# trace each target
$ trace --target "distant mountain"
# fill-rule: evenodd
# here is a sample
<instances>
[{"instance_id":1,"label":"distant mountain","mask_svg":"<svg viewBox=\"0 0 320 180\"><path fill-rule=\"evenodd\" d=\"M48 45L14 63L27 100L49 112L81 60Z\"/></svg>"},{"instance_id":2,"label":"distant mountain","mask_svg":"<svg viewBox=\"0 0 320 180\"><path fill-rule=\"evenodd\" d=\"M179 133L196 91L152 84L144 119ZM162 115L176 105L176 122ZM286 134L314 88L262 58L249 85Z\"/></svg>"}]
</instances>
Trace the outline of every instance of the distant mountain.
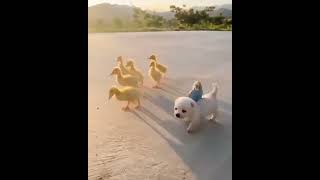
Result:
<instances>
[{"instance_id":1,"label":"distant mountain","mask_svg":"<svg viewBox=\"0 0 320 180\"><path fill-rule=\"evenodd\" d=\"M223 4L225 5L215 6L214 6L215 8L213 12L214 13L208 13L212 16L216 16L220 15L221 12L222 14L222 16L228 17L232 17L232 4ZM191 7L195 10L203 10L206 8L203 6L194 6L196 7Z\"/></svg>"},{"instance_id":2,"label":"distant mountain","mask_svg":"<svg viewBox=\"0 0 320 180\"><path fill-rule=\"evenodd\" d=\"M216 16L220 15L221 12L222 16L228 17L232 17L232 10L224 8L218 8L220 9L215 9L217 10L213 11L213 14L211 15Z\"/></svg>"},{"instance_id":3,"label":"distant mountain","mask_svg":"<svg viewBox=\"0 0 320 180\"><path fill-rule=\"evenodd\" d=\"M223 8L224 9L232 10L232 4L226 4L218 6L215 8L219 9Z\"/></svg>"},{"instance_id":4,"label":"distant mountain","mask_svg":"<svg viewBox=\"0 0 320 180\"><path fill-rule=\"evenodd\" d=\"M134 7L133 6L121 5L117 5L105 3L101 4L100 4L93 6L88 7L88 22L89 26L92 25L98 21L100 21L107 24L112 22L113 18L118 18L122 20L123 22L127 22L132 20L133 11ZM227 4L225 5L217 6L213 13L210 15L214 16L218 16L221 12L223 16L231 17L232 15L232 4ZM174 13L170 12L171 11L162 12L158 12L148 11L149 13L159 15L165 18L166 19L170 19L174 18ZM199 10L203 9L205 7L193 7L194 9Z\"/></svg>"},{"instance_id":5,"label":"distant mountain","mask_svg":"<svg viewBox=\"0 0 320 180\"><path fill-rule=\"evenodd\" d=\"M164 17L166 19L170 19L174 18L174 13L170 11L165 11L163 12L153 12L154 14Z\"/></svg>"},{"instance_id":6,"label":"distant mountain","mask_svg":"<svg viewBox=\"0 0 320 180\"><path fill-rule=\"evenodd\" d=\"M88 7L88 21L89 27L92 23L96 23L97 21L101 21L105 23L111 23L114 18L118 18L124 21L128 21L132 20L133 11L133 7L132 6L122 5L114 5L106 3L102 3L104 4L100 4L93 6Z\"/></svg>"}]
</instances>

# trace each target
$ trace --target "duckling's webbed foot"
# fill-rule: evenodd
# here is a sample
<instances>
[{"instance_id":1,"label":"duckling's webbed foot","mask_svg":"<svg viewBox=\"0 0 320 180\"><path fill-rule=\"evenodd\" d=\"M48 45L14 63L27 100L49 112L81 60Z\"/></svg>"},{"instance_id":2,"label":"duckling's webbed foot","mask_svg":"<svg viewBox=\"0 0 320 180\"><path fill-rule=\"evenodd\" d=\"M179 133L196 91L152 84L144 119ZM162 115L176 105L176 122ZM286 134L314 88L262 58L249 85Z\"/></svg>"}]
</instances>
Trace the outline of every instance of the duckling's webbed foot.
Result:
<instances>
[{"instance_id":1,"label":"duckling's webbed foot","mask_svg":"<svg viewBox=\"0 0 320 180\"><path fill-rule=\"evenodd\" d=\"M121 109L124 111L129 111L130 110L128 106L124 107Z\"/></svg>"},{"instance_id":2,"label":"duckling's webbed foot","mask_svg":"<svg viewBox=\"0 0 320 180\"><path fill-rule=\"evenodd\" d=\"M130 110L129 107L130 102L128 100L127 106L122 108L123 111L129 111Z\"/></svg>"},{"instance_id":3,"label":"duckling's webbed foot","mask_svg":"<svg viewBox=\"0 0 320 180\"><path fill-rule=\"evenodd\" d=\"M140 100L139 99L137 100L138 104L135 108L135 109L139 109L141 105L140 104Z\"/></svg>"},{"instance_id":4,"label":"duckling's webbed foot","mask_svg":"<svg viewBox=\"0 0 320 180\"><path fill-rule=\"evenodd\" d=\"M152 87L158 89L160 88L158 85L156 85L154 86Z\"/></svg>"}]
</instances>

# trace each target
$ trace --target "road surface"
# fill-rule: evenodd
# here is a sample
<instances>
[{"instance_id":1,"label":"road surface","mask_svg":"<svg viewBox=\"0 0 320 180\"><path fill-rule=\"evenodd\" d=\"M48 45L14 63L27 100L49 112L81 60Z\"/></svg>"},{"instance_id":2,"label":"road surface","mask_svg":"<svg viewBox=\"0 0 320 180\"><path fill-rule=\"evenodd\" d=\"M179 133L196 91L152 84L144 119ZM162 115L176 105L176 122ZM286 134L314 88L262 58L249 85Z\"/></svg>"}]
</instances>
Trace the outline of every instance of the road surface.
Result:
<instances>
[{"instance_id":1,"label":"road surface","mask_svg":"<svg viewBox=\"0 0 320 180\"><path fill-rule=\"evenodd\" d=\"M88 166L89 180L101 179L124 180L176 180L180 179L189 180L227 180L232 179L232 51L232 32L149 32L145 33L115 33L89 34L89 55L88 59L89 71L89 93L88 97L89 125L88 133L89 143ZM218 82L219 86L218 94L220 111L217 119L218 123L204 122L198 132L191 135L186 133L186 128L184 124L173 117L173 107L174 99L180 96L184 96L191 87L194 80L201 80L205 92L211 90L211 82ZM116 58L121 54L125 59L134 58L139 69L145 74L146 86L144 90L146 95L142 100L142 109L124 113L121 109L126 103L113 99L107 101L108 89L113 85L117 85L114 77L109 76L113 67L116 66ZM151 89L152 83L147 76L148 62L147 57L154 53L159 56L159 62L168 66L168 73L160 89Z\"/></svg>"}]
</instances>

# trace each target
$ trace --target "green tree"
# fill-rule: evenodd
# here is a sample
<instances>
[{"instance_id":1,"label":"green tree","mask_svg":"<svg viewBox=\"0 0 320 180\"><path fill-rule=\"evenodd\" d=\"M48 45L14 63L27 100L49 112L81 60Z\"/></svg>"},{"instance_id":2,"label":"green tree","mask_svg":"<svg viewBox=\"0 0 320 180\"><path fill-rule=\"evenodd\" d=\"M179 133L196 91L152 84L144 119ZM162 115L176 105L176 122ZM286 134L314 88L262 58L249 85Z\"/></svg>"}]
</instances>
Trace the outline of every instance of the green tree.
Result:
<instances>
[{"instance_id":1,"label":"green tree","mask_svg":"<svg viewBox=\"0 0 320 180\"><path fill-rule=\"evenodd\" d=\"M118 18L114 18L113 21L113 23L114 27L119 28L123 28L123 24L122 20Z\"/></svg>"},{"instance_id":2,"label":"green tree","mask_svg":"<svg viewBox=\"0 0 320 180\"><path fill-rule=\"evenodd\" d=\"M178 27L179 23L179 21L175 18L168 20L166 24L167 26L173 28L174 27Z\"/></svg>"},{"instance_id":3,"label":"green tree","mask_svg":"<svg viewBox=\"0 0 320 180\"><path fill-rule=\"evenodd\" d=\"M163 17L162 16L154 15L149 15L149 18L147 19L147 23L146 21L148 27L162 27L164 25L165 21Z\"/></svg>"},{"instance_id":4,"label":"green tree","mask_svg":"<svg viewBox=\"0 0 320 180\"><path fill-rule=\"evenodd\" d=\"M134 23L139 27L146 27L144 26L151 27L162 27L165 23L165 19L163 17L153 14L151 14L138 8L135 8L134 11L133 15Z\"/></svg>"},{"instance_id":5,"label":"green tree","mask_svg":"<svg viewBox=\"0 0 320 180\"><path fill-rule=\"evenodd\" d=\"M223 16L216 16L211 18L211 22L217 25L223 24L225 20L225 17Z\"/></svg>"},{"instance_id":6,"label":"green tree","mask_svg":"<svg viewBox=\"0 0 320 180\"><path fill-rule=\"evenodd\" d=\"M229 19L225 19L225 24L228 25L232 25L232 18L227 18Z\"/></svg>"},{"instance_id":7,"label":"green tree","mask_svg":"<svg viewBox=\"0 0 320 180\"><path fill-rule=\"evenodd\" d=\"M208 7L203 10L195 10L191 8L190 10L185 9L172 5L170 7L171 12L175 13L175 17L180 23L190 25L188 26L192 26L195 24L199 24L205 21L210 21L209 11L213 11L214 7Z\"/></svg>"},{"instance_id":8,"label":"green tree","mask_svg":"<svg viewBox=\"0 0 320 180\"><path fill-rule=\"evenodd\" d=\"M138 8L134 8L133 11L133 20L135 25L139 27L142 27L143 25L143 20L142 15L143 17L143 12L142 10Z\"/></svg>"},{"instance_id":9,"label":"green tree","mask_svg":"<svg viewBox=\"0 0 320 180\"><path fill-rule=\"evenodd\" d=\"M97 19L96 24L97 27L100 27L104 25L104 23L103 19Z\"/></svg>"}]
</instances>

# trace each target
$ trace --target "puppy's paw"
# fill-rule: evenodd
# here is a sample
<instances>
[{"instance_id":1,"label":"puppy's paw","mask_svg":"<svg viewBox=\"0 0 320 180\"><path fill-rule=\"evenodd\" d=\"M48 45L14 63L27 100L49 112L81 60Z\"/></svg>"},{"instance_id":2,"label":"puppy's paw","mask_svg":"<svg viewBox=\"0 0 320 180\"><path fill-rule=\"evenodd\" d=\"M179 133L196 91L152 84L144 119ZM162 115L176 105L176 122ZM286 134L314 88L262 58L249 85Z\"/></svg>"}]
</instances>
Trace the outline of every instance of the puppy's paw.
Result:
<instances>
[{"instance_id":1,"label":"puppy's paw","mask_svg":"<svg viewBox=\"0 0 320 180\"><path fill-rule=\"evenodd\" d=\"M215 123L213 122L216 122L215 117L211 118L210 117L209 122Z\"/></svg>"},{"instance_id":2,"label":"puppy's paw","mask_svg":"<svg viewBox=\"0 0 320 180\"><path fill-rule=\"evenodd\" d=\"M189 127L188 129L187 127L187 133L190 134L194 131Z\"/></svg>"},{"instance_id":3,"label":"puppy's paw","mask_svg":"<svg viewBox=\"0 0 320 180\"><path fill-rule=\"evenodd\" d=\"M213 114L209 119L209 122L216 122L217 113Z\"/></svg>"}]
</instances>

